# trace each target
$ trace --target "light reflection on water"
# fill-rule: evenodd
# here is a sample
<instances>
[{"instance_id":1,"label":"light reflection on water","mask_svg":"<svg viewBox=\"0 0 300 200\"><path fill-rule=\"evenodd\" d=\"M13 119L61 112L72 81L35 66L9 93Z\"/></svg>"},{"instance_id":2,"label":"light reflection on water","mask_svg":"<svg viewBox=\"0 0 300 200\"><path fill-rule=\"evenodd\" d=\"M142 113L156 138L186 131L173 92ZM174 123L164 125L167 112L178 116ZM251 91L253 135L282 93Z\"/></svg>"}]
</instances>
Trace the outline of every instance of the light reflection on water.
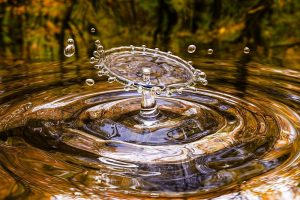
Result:
<instances>
[{"instance_id":1,"label":"light reflection on water","mask_svg":"<svg viewBox=\"0 0 300 200\"><path fill-rule=\"evenodd\" d=\"M209 198L226 199L243 197L247 198L296 199L300 194L299 185L300 175L299 129L300 125L299 82L300 73L295 65L285 68L253 61L243 55L240 59L226 60L194 59L193 63L207 73L209 84L197 93L184 92L179 98L207 107L206 112L215 117L216 122L212 124L212 131L216 131L195 140L179 143L173 147L166 145L150 146L146 144L136 145L134 141L122 143L115 138L108 142L97 135L91 133L95 124L90 123L92 128L88 130L83 128L88 115L86 111L103 102L132 97L136 98L138 94L131 92L116 92L103 94L101 92L120 88L118 84L108 84L104 78L100 78L94 73L94 69L84 62L68 63L53 63L49 62L16 64L13 68L10 63L5 64L1 69L0 124L1 133L0 152L0 197L6 197L38 199L45 198L69 199L80 198L100 199L105 197L119 199L169 197L180 198L187 195L190 199ZM85 86L85 80L89 77L97 81L93 87Z\"/></svg>"}]
</instances>

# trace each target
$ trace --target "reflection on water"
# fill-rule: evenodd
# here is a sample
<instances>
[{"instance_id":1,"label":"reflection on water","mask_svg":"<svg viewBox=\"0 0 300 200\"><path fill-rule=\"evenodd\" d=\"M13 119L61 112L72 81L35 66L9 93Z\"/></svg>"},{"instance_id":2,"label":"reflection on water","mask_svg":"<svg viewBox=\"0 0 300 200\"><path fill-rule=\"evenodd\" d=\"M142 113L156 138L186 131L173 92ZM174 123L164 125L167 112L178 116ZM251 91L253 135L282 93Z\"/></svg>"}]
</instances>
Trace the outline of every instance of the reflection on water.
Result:
<instances>
[{"instance_id":1,"label":"reflection on water","mask_svg":"<svg viewBox=\"0 0 300 200\"><path fill-rule=\"evenodd\" d=\"M196 92L184 91L175 97L185 106L177 107L176 101L162 96L158 100L164 112L176 112L192 114L198 116L197 121L188 121L189 126L166 132L160 132L151 135L145 130L141 134L138 128L129 130L127 117L139 104L139 94L131 91L125 92L118 83L108 84L104 78L99 78L87 61L58 63L49 62L33 63L16 62L12 65L7 60L1 69L0 124L0 193L1 197L25 199L60 198L118 199L167 197L195 199L204 198L229 199L251 198L282 199L296 199L300 194L299 184L300 180L300 145L299 140L300 114L300 73L296 64L298 57L282 60L288 68L272 65L259 57L254 57L252 49L249 54L240 53L240 57L230 60L206 58L192 60L194 65L207 73L209 85L205 87L199 86L200 90ZM84 81L89 77L97 81L93 86L87 86ZM126 116L116 116L118 109L126 109ZM110 118L117 122L112 126L104 126ZM128 106L123 108L117 106L125 99ZM99 108L109 108L105 112ZM181 120L190 120L187 116ZM134 131L138 131L134 135L130 134Z\"/></svg>"}]
</instances>

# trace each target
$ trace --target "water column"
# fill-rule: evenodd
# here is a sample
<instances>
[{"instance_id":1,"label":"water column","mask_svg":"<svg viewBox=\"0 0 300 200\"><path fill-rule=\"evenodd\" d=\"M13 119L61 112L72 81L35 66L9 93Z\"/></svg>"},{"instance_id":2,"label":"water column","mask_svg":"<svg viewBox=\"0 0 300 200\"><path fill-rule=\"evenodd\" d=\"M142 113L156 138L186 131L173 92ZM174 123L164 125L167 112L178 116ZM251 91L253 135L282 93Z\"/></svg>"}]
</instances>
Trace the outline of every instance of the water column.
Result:
<instances>
[{"instance_id":1,"label":"water column","mask_svg":"<svg viewBox=\"0 0 300 200\"><path fill-rule=\"evenodd\" d=\"M144 68L142 69L143 77L143 81L146 86L145 88L144 86L142 90L142 95L141 106L140 115L142 118L149 119L155 119L155 117L157 117L159 113L157 106L154 92L151 89L151 87L147 87L147 85L150 85L151 83L150 77L151 71L151 69L149 68Z\"/></svg>"}]
</instances>

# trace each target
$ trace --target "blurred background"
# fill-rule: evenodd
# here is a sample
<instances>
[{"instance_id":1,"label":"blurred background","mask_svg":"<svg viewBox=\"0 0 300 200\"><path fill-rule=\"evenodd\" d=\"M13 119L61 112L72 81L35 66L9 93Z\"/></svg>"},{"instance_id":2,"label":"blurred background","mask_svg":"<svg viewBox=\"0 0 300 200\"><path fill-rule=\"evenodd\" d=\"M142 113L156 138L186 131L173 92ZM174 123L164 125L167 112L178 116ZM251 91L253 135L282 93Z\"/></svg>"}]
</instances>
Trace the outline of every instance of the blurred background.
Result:
<instances>
[{"instance_id":1,"label":"blurred background","mask_svg":"<svg viewBox=\"0 0 300 200\"><path fill-rule=\"evenodd\" d=\"M292 57L298 54L300 42L300 1L292 0L253 0L249 1L231 0L0 0L0 57L30 60L65 60L63 52L67 39L71 37L75 40L76 48L76 53L73 59L85 58L91 55L94 48L94 40L99 39L106 48L122 45L146 45L153 48L158 47L162 50L169 50L175 53L186 51L186 47L190 44L195 44L200 53L212 47L217 55L226 57L236 50L241 51L246 45L269 58L275 55ZM95 32L91 33L91 28L95 28Z\"/></svg>"}]
</instances>

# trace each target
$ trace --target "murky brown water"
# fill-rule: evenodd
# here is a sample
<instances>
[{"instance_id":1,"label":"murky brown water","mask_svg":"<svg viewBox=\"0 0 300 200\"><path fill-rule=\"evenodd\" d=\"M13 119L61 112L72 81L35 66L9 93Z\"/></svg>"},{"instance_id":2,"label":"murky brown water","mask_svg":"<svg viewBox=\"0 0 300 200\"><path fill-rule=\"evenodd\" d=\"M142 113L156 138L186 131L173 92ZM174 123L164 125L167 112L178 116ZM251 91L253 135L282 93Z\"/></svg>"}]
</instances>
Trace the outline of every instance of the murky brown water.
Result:
<instances>
[{"instance_id":1,"label":"murky brown water","mask_svg":"<svg viewBox=\"0 0 300 200\"><path fill-rule=\"evenodd\" d=\"M295 57L286 61L280 66L246 54L231 60L225 60L210 58L193 60L194 65L207 73L209 85L205 87L199 85L200 90L196 92L186 91L173 97L184 103L185 107L180 107L170 98L160 97L158 101L162 105L168 105L183 112L191 112L191 108L196 108L200 114L197 122L189 121L190 126L167 133L147 134L147 132L133 135L127 135L126 115L118 116L121 122L113 127L105 127L96 111L101 107L110 106L115 102L128 99L129 110L138 105L139 93L122 91L117 83L109 84L103 79L96 77L96 73L87 61L66 63L50 62L27 63L22 61L6 61L2 63L1 71L0 98L0 175L0 197L16 199L72 199L76 198L99 199L140 199L149 198L198 199L205 198L228 199L298 199L300 194L300 144L299 139L300 115L300 83L299 58ZM91 87L84 84L86 78L94 78L97 82ZM100 116L116 116L117 107L115 111L105 113ZM173 112L164 106L165 112Z\"/></svg>"}]
</instances>

